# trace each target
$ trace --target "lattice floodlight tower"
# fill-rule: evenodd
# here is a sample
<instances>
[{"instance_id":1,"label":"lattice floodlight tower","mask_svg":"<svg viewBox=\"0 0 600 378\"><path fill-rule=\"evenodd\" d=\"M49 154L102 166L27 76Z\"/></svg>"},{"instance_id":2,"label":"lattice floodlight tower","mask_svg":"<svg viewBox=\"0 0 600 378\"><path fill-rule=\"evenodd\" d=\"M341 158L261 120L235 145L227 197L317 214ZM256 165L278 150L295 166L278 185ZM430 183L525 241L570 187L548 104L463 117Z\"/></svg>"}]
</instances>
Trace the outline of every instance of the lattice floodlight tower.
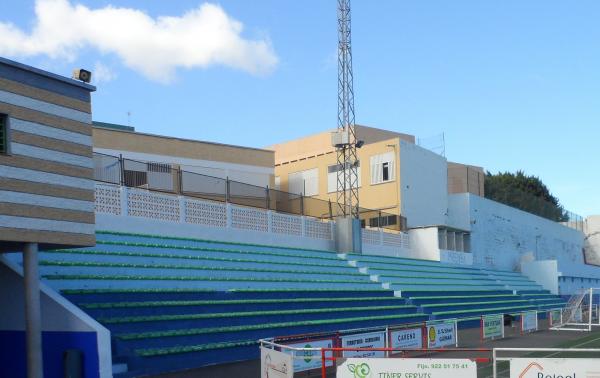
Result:
<instances>
[{"instance_id":1,"label":"lattice floodlight tower","mask_svg":"<svg viewBox=\"0 0 600 378\"><path fill-rule=\"evenodd\" d=\"M572 295L565 307L560 310L560 314L557 313L560 317L556 319L556 323L552 323L551 330L584 331L591 332L594 326L600 326L600 288L584 288Z\"/></svg>"},{"instance_id":2,"label":"lattice floodlight tower","mask_svg":"<svg viewBox=\"0 0 600 378\"><path fill-rule=\"evenodd\" d=\"M355 121L351 37L351 21L350 0L338 0L338 103L337 130L332 133L332 145L336 148L337 164L337 197L338 215L336 223L336 244L338 252L351 252L360 253L362 243L359 216L358 174L357 140L355 129Z\"/></svg>"}]
</instances>

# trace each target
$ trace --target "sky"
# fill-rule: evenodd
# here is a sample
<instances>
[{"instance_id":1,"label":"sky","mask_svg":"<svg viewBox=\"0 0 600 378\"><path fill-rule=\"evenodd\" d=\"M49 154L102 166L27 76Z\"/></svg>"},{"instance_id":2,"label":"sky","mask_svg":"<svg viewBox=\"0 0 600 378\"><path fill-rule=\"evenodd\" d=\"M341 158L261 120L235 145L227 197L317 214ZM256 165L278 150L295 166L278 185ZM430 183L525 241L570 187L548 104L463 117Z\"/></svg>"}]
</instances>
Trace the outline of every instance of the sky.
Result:
<instances>
[{"instance_id":1,"label":"sky","mask_svg":"<svg viewBox=\"0 0 600 378\"><path fill-rule=\"evenodd\" d=\"M541 178L567 209L585 216L600 213L600 2L593 0L570 2L539 0L470 1L462 0L353 0L352 5L352 37L356 122L365 125L416 135L426 147L438 147L443 137L447 159L453 161L481 166L492 172L521 170ZM66 76L77 66L94 71L93 120L132 125L137 131L255 147L262 147L337 127L337 17L335 0L222 0L216 3L199 0L4 0L0 20L0 55Z\"/></svg>"}]
</instances>

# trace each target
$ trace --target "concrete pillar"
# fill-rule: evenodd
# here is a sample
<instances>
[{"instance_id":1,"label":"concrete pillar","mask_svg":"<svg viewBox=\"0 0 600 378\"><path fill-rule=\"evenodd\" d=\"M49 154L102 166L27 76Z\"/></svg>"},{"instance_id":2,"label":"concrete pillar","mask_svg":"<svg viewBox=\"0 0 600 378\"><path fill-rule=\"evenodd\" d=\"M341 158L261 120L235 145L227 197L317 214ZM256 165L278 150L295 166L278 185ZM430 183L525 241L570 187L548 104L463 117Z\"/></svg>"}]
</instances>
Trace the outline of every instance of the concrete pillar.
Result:
<instances>
[{"instance_id":1,"label":"concrete pillar","mask_svg":"<svg viewBox=\"0 0 600 378\"><path fill-rule=\"evenodd\" d=\"M27 352L27 370L28 378L43 378L42 344L41 321L41 312L38 261L38 243L26 243L23 252L24 279L25 299L25 312L26 330Z\"/></svg>"}]
</instances>

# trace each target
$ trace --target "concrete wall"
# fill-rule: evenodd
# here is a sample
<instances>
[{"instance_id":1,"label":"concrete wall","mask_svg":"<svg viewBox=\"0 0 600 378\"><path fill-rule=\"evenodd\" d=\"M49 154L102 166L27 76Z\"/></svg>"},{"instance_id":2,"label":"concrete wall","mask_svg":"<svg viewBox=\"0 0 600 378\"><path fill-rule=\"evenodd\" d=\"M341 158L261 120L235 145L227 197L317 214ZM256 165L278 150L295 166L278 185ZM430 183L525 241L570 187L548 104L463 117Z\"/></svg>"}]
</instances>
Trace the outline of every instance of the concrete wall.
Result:
<instances>
[{"instance_id":1,"label":"concrete wall","mask_svg":"<svg viewBox=\"0 0 600 378\"><path fill-rule=\"evenodd\" d=\"M44 374L44 378L64 378L63 354L66 349L77 349L83 352L84 376L88 378L112 378L112 370L110 332L74 305L45 285L40 283L41 293L42 333ZM13 263L5 256L0 256L0 308L4 309L0 313L0 377L26 378L25 328L24 311L24 292L22 270L20 266Z\"/></svg>"},{"instance_id":2,"label":"concrete wall","mask_svg":"<svg viewBox=\"0 0 600 378\"><path fill-rule=\"evenodd\" d=\"M409 229L410 243L410 248L413 252L413 258L436 261L440 261L440 251L438 245L438 234L437 227L431 227L427 228Z\"/></svg>"},{"instance_id":3,"label":"concrete wall","mask_svg":"<svg viewBox=\"0 0 600 378\"><path fill-rule=\"evenodd\" d=\"M445 224L447 216L448 205L447 180L447 163L445 158L435 153L416 145L400 141L400 184L401 214L407 218L408 228Z\"/></svg>"},{"instance_id":4,"label":"concrete wall","mask_svg":"<svg viewBox=\"0 0 600 378\"><path fill-rule=\"evenodd\" d=\"M590 264L592 264L600 266L600 215L594 215L596 216L591 216L586 219L585 224L584 230L585 236L585 241L584 245L586 261Z\"/></svg>"},{"instance_id":5,"label":"concrete wall","mask_svg":"<svg viewBox=\"0 0 600 378\"><path fill-rule=\"evenodd\" d=\"M471 249L475 265L508 270L520 270L522 262L537 260L557 260L558 275L564 277L579 277L587 279L600 279L600 267L585 264L583 251L584 234L576 230L526 212L472 194L454 194L449 196L449 226L471 230ZM560 283L562 293L564 284Z\"/></svg>"},{"instance_id":6,"label":"concrete wall","mask_svg":"<svg viewBox=\"0 0 600 378\"><path fill-rule=\"evenodd\" d=\"M458 163L448 162L448 193L464 193L469 192L480 196L484 196L484 189L485 173L482 167L462 164Z\"/></svg>"},{"instance_id":7,"label":"concrete wall","mask_svg":"<svg viewBox=\"0 0 600 378\"><path fill-rule=\"evenodd\" d=\"M544 289L549 290L552 294L559 295L559 279L558 265L556 260L544 260L540 261L523 262L521 265L521 270L524 275L541 285Z\"/></svg>"},{"instance_id":8,"label":"concrete wall","mask_svg":"<svg viewBox=\"0 0 600 378\"><path fill-rule=\"evenodd\" d=\"M150 219L141 217L121 216L99 213L96 217L96 229L100 231L112 231L148 234L154 233L167 236L197 238L201 239L280 246L326 250L335 251L335 245L333 240L316 239L297 236L238 229L234 230L227 228L210 227L197 224L174 222ZM155 232L151 230L161 230Z\"/></svg>"}]
</instances>

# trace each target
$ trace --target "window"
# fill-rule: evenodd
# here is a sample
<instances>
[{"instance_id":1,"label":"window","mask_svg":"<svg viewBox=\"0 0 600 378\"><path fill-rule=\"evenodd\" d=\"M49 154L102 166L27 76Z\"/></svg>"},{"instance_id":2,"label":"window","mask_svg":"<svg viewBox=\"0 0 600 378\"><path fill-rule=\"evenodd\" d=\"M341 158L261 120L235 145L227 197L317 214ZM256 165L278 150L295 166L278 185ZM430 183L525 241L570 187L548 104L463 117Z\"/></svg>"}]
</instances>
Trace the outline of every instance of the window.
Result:
<instances>
[{"instance_id":1,"label":"window","mask_svg":"<svg viewBox=\"0 0 600 378\"><path fill-rule=\"evenodd\" d=\"M385 182L390 180L390 169L389 171L390 165L389 167L390 163L388 162L384 162L386 163L382 163L382 173L383 181Z\"/></svg>"},{"instance_id":2,"label":"window","mask_svg":"<svg viewBox=\"0 0 600 378\"><path fill-rule=\"evenodd\" d=\"M328 193L337 192L337 178L338 172L342 170L343 168L342 164L337 164L328 166ZM358 186L359 188L361 185L361 180L360 161L358 161L355 168L357 176ZM349 187L349 182L348 185Z\"/></svg>"},{"instance_id":3,"label":"window","mask_svg":"<svg viewBox=\"0 0 600 378\"><path fill-rule=\"evenodd\" d=\"M0 114L0 154L6 154L9 152L8 145L8 116L5 114Z\"/></svg>"},{"instance_id":4,"label":"window","mask_svg":"<svg viewBox=\"0 0 600 378\"><path fill-rule=\"evenodd\" d=\"M389 152L387 153L371 156L370 160L371 166L371 184L378 184L395 180L394 157L394 152Z\"/></svg>"},{"instance_id":5,"label":"window","mask_svg":"<svg viewBox=\"0 0 600 378\"><path fill-rule=\"evenodd\" d=\"M307 170L291 173L288 176L288 191L294 194L302 194L306 196L315 196L319 194L318 185L318 168L317 168Z\"/></svg>"},{"instance_id":6,"label":"window","mask_svg":"<svg viewBox=\"0 0 600 378\"><path fill-rule=\"evenodd\" d=\"M384 215L380 217L369 218L369 226L375 228L390 226L396 225L398 222L398 216L394 215Z\"/></svg>"}]
</instances>

